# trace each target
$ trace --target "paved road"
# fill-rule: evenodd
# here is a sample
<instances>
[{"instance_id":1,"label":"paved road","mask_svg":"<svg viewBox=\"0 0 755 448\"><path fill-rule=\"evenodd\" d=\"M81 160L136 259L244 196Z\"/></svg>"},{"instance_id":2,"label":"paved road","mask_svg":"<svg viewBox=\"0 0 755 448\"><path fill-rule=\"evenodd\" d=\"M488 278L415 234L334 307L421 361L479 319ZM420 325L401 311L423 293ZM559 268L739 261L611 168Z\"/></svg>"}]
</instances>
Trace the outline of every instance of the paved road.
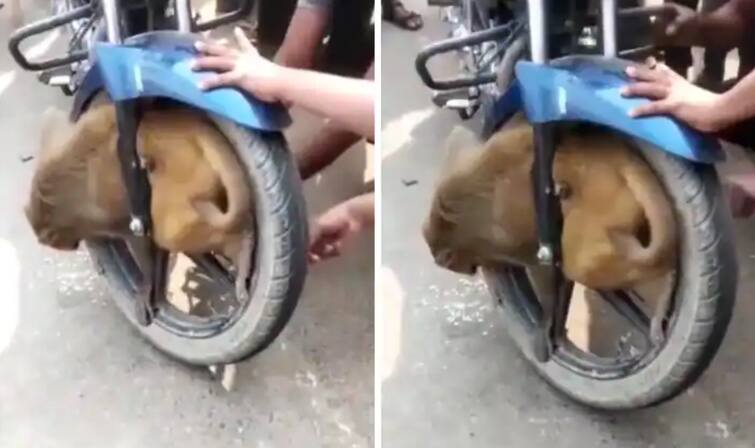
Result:
<instances>
[{"instance_id":1,"label":"paved road","mask_svg":"<svg viewBox=\"0 0 755 448\"><path fill-rule=\"evenodd\" d=\"M406 3L424 12L426 27L421 33L407 33L388 26L383 27L382 103L383 213L381 282L385 292L378 302L386 305L382 312L385 325L383 360L383 445L393 448L422 446L443 447L577 448L594 447L636 448L659 447L751 447L755 442L755 332L751 323L755 312L753 274L755 247L751 221L736 225L741 268L741 281L736 313L721 351L702 380L677 399L658 408L615 415L604 415L584 410L561 398L545 385L522 360L497 319L481 284L435 268L418 230L429 206L429 199L442 158L444 137L459 120L455 113L433 109L427 91L414 73L413 58L420 47L444 35L435 12L419 0Z\"/></svg>"},{"instance_id":2,"label":"paved road","mask_svg":"<svg viewBox=\"0 0 755 448\"><path fill-rule=\"evenodd\" d=\"M238 367L235 391L227 392L203 370L190 368L166 358L141 339L111 303L102 281L95 276L84 253L58 254L38 246L21 212L34 162L22 163L21 157L35 154L39 114L48 106L68 107L69 101L59 91L38 84L32 75L16 69L5 49L9 27L5 9L0 11L0 188L0 201L3 205L0 232L0 447L6 448L197 447L295 447L372 446L373 398L373 300L373 241L369 235L344 259L317 267L311 274L299 307L282 337L266 352ZM364 157L358 151L306 186L312 214L358 190L364 167ZM46 2L23 2L27 18L33 17ZM292 146L307 137L301 126L292 137Z\"/></svg>"}]
</instances>

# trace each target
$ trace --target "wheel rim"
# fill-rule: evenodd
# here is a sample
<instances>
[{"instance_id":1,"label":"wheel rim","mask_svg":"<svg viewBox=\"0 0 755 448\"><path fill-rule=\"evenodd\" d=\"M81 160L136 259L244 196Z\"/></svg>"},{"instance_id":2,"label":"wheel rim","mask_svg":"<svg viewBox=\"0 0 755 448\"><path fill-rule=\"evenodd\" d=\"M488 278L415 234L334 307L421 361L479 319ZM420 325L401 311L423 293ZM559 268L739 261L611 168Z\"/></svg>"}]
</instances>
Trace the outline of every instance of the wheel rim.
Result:
<instances>
[{"instance_id":1,"label":"wheel rim","mask_svg":"<svg viewBox=\"0 0 755 448\"><path fill-rule=\"evenodd\" d=\"M181 286L179 303L174 300L176 293L169 289L174 286L173 275L177 273L168 266L165 286L156 305L157 309L152 325L183 338L210 338L224 332L236 323L249 305L251 298L247 292L256 280L253 267L256 263L256 251L252 250L252 259L250 272L244 282L244 297L239 297L235 290L236 276L235 270L230 263L211 253L195 256L171 253L164 263L185 269L182 274L185 280ZM108 240L105 245L116 265L132 300L136 297L136 293L143 280L143 275L138 261L141 255L125 240ZM181 258L193 264L178 266Z\"/></svg>"},{"instance_id":2,"label":"wheel rim","mask_svg":"<svg viewBox=\"0 0 755 448\"><path fill-rule=\"evenodd\" d=\"M630 337L624 337L625 333L618 339L617 356L607 356L590 352L579 346L568 337L567 324L571 308L567 306L563 312L554 311L554 326L562 326L564 331L555 338L551 360L563 368L583 377L598 380L615 380L627 377L649 365L663 348L672 333L679 307L674 294L677 288L675 273L667 279L666 289L663 294L669 294L670 305L664 320L663 338L655 343L652 339L650 333L651 316L647 313L647 299L636 291L593 291L582 287L583 290L592 292L600 298L604 306L623 319L628 327L633 328L634 332ZM509 309L505 311L515 313L528 331L534 332L540 324L542 317L541 300L525 268L511 266L503 266L488 270L488 279L492 279L494 292L500 303L505 302ZM506 281L511 287L504 296L499 290L499 285ZM636 343L639 338L645 342L641 347L637 347ZM609 341L600 341L609 346Z\"/></svg>"}]
</instances>

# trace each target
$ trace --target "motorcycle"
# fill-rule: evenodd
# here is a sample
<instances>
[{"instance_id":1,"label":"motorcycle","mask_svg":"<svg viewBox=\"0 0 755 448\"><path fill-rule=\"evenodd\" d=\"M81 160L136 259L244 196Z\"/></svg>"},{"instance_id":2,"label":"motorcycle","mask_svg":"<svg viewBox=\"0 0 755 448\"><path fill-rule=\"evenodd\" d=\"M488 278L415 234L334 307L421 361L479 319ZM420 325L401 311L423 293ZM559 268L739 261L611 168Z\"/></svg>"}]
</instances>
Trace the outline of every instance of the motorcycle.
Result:
<instances>
[{"instance_id":1,"label":"motorcycle","mask_svg":"<svg viewBox=\"0 0 755 448\"><path fill-rule=\"evenodd\" d=\"M95 96L103 92L115 103L119 135L117 148L130 211L130 236L120 239L104 238L85 242L97 271L106 278L113 300L144 337L162 351L184 362L200 365L228 364L246 359L266 348L279 334L294 311L306 277L307 218L299 174L281 131L291 122L286 109L278 104L266 103L231 87L205 92L196 87L198 82L210 74L189 68L200 32L246 18L253 7L251 0L243 1L238 9L206 21L192 14L190 0L54 0L52 16L17 29L9 39L9 50L20 67L39 73L39 79L73 97L70 118L75 122L86 111ZM136 135L141 115L147 108L167 106L197 109L206 115L233 147L246 170L253 194L254 236L248 236L238 266L216 253L187 256L196 265L187 271L186 278L216 286L223 293L210 293L202 302L181 306L171 301L167 285L171 267L178 263L179 255L168 253L155 246L150 236L150 185L136 149ZM43 60L29 61L22 49L23 41L63 26L69 34L66 55Z\"/></svg>"},{"instance_id":2,"label":"motorcycle","mask_svg":"<svg viewBox=\"0 0 755 448\"><path fill-rule=\"evenodd\" d=\"M619 92L628 81L623 71L633 61L660 51L644 40L653 24L651 18L667 13L663 6L617 5L616 0L522 1L484 0L431 0L451 26L450 38L429 45L416 56L416 69L423 82L433 91L434 104L457 111L463 119L482 114L482 138L488 137L520 110L534 126L535 153L532 170L539 248L536 256L545 274L536 280L526 268L508 265L489 267L482 270L488 289L499 306L508 333L525 357L546 382L571 399L588 406L612 411L656 405L681 393L698 379L718 351L733 312L738 276L732 228L714 165L725 155L715 139L695 131L669 117L630 118L627 111L648 100L624 98ZM622 324L630 330L617 338L614 348L596 352L579 345L567 329L575 284L564 277L560 267L562 214L552 172L558 130L573 122L586 122L616 132L641 156L662 183L673 205L679 235L677 267L666 288L670 305L664 316L660 339L649 334L652 310L639 290L587 291L620 319L608 322L610 329ZM449 51L458 53L463 76L441 80L429 73L428 60Z\"/></svg>"}]
</instances>

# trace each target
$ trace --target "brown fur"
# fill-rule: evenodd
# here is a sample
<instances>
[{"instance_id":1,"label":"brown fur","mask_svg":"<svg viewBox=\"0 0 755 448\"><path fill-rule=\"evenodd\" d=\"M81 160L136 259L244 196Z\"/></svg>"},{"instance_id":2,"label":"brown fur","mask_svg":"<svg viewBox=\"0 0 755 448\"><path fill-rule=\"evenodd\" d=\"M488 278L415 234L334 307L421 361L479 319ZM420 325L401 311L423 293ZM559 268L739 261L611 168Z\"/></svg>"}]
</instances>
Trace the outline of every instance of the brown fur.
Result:
<instances>
[{"instance_id":1,"label":"brown fur","mask_svg":"<svg viewBox=\"0 0 755 448\"><path fill-rule=\"evenodd\" d=\"M619 139L603 133L578 134L570 133L561 142L554 163L554 179L568 194L562 201L564 223L562 239L563 267L566 277L594 289L622 289L673 270L675 260L676 229L671 206L661 185L648 166ZM434 196L430 214L424 226L424 236L438 264L457 272L474 273L478 267L502 262L530 265L536 264L537 240L533 196L530 175L533 158L533 130L525 121L518 121L511 128L498 132L484 145L483 150L454 162L442 177ZM649 234L649 243L642 244L643 234Z\"/></svg>"},{"instance_id":2,"label":"brown fur","mask_svg":"<svg viewBox=\"0 0 755 448\"><path fill-rule=\"evenodd\" d=\"M147 167L152 193L153 238L158 246L173 252L200 253L216 250L233 257L241 240L242 233L250 221L251 194L244 171L223 135L198 112L182 109L145 111L138 133L138 150ZM27 217L41 243L59 249L75 249L81 240L102 236L118 236L127 233L128 207L116 149L117 131L114 106L108 104L94 106L74 125L60 112L47 112L42 135L42 147L36 171L33 178L30 199L25 209Z\"/></svg>"}]
</instances>

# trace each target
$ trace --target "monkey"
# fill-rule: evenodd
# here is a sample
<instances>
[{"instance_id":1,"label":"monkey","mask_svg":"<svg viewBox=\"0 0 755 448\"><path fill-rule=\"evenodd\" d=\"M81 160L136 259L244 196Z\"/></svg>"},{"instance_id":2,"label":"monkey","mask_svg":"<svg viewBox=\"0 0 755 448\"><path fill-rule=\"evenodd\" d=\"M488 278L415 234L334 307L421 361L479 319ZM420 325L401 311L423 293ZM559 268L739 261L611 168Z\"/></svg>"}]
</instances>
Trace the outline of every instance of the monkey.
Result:
<instances>
[{"instance_id":1,"label":"monkey","mask_svg":"<svg viewBox=\"0 0 755 448\"><path fill-rule=\"evenodd\" d=\"M115 148L116 129L114 122L109 122L103 114L85 114L75 126L69 122L65 112L51 108L43 113L40 147L31 184L29 199L24 208L25 214L39 242L58 250L74 250L78 248L80 240L93 236L114 237L128 232L128 209L125 188L119 180L119 165Z\"/></svg>"},{"instance_id":2,"label":"monkey","mask_svg":"<svg viewBox=\"0 0 755 448\"><path fill-rule=\"evenodd\" d=\"M559 191L563 220L561 243L563 272L566 278L597 290L629 289L645 281L658 278L672 271L676 264L676 223L672 206L662 185L644 160L632 151L620 137L600 130L588 133L566 132L559 141L553 165L554 180ZM511 124L483 143L466 138L467 150L448 158L432 199L430 212L423 225L423 236L437 265L456 272L471 275L480 267L503 263L535 268L538 264L537 255L538 243L531 171L534 157L533 128L520 116L512 119ZM458 151L463 132L456 131L449 139L449 149ZM666 314L671 300L665 300L658 306L655 314ZM660 330L660 320L653 319L651 333L656 339ZM482 147L474 152L470 147Z\"/></svg>"},{"instance_id":3,"label":"monkey","mask_svg":"<svg viewBox=\"0 0 755 448\"><path fill-rule=\"evenodd\" d=\"M139 153L148 166L148 174L153 193L152 200L153 231L155 242L164 249L176 252L197 253L207 252L208 247L228 253L234 252L240 241L244 224L248 224L252 200L246 173L226 139L214 126L195 112L187 109L159 110L147 112L139 130ZM221 209L218 204L226 204L226 210Z\"/></svg>"},{"instance_id":4,"label":"monkey","mask_svg":"<svg viewBox=\"0 0 755 448\"><path fill-rule=\"evenodd\" d=\"M253 224L251 218L252 194L243 165L237 159L228 141L200 112L182 108L173 108L166 110L145 110L137 132L137 151L146 168L152 192L151 210L152 236L156 245L168 251L196 254L217 250L232 259L239 249L244 233ZM126 190L122 178L117 149L118 134L115 107L107 101L95 101L76 123L71 123L62 111L48 110L44 115L39 157L32 179L29 199L25 207L25 215L40 243L61 250L76 250L80 241L100 237L122 237L128 234L129 209Z\"/></svg>"}]
</instances>

